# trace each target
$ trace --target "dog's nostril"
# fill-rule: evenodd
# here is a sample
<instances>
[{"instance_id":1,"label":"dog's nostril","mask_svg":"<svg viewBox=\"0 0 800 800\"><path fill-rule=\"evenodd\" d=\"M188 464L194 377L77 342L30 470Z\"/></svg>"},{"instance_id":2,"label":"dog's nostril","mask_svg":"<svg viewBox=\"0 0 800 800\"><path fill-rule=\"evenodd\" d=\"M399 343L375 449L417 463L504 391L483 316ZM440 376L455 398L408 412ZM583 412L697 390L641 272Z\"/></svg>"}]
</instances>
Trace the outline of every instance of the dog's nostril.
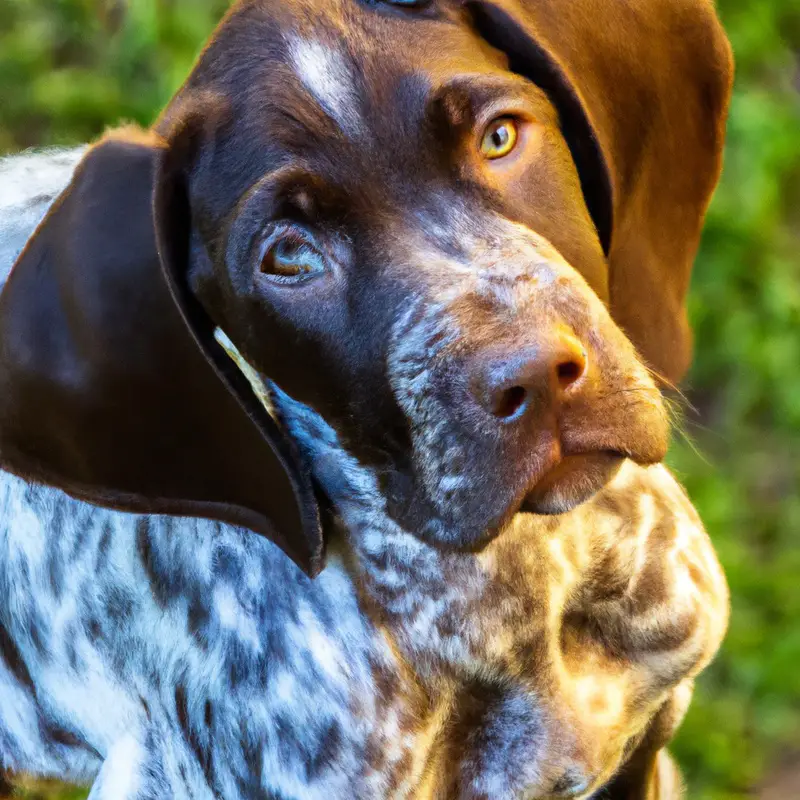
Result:
<instances>
[{"instance_id":1,"label":"dog's nostril","mask_svg":"<svg viewBox=\"0 0 800 800\"><path fill-rule=\"evenodd\" d=\"M561 389L566 389L580 379L583 375L586 369L586 361L585 357L576 355L569 360L559 363L556 368L556 374L558 383Z\"/></svg>"},{"instance_id":2,"label":"dog's nostril","mask_svg":"<svg viewBox=\"0 0 800 800\"><path fill-rule=\"evenodd\" d=\"M493 412L496 417L503 419L508 419L516 415L526 402L528 393L524 387L520 386L514 386L503 391L498 395Z\"/></svg>"},{"instance_id":3,"label":"dog's nostril","mask_svg":"<svg viewBox=\"0 0 800 800\"><path fill-rule=\"evenodd\" d=\"M588 354L582 343L569 333L560 331L555 335L521 348L505 351L500 348L479 354L471 366L470 390L483 409L502 422L519 421L536 407L541 410L554 409L567 400L567 395L579 390L588 371Z\"/></svg>"}]
</instances>

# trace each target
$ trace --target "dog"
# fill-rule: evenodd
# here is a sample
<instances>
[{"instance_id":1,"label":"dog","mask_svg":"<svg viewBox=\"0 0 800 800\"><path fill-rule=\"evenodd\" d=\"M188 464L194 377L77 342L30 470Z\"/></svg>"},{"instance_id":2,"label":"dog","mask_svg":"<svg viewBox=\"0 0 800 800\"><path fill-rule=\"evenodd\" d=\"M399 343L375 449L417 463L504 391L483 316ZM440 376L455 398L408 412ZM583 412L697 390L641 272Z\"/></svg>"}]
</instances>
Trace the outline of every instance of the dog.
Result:
<instances>
[{"instance_id":1,"label":"dog","mask_svg":"<svg viewBox=\"0 0 800 800\"><path fill-rule=\"evenodd\" d=\"M656 378L678 381L691 359L684 300L704 214L719 173L732 70L730 50L711 5L703 0L647 0L634 6L585 0L435 0L415 2L245 0L233 5L184 85L151 130L120 129L84 152L42 157L63 175L64 192L28 190L7 214L5 254L47 208L0 293L0 708L0 768L93 783L91 800L166 798L676 798L681 781L665 750L690 701L693 680L715 654L727 627L728 591L714 551L688 498L663 465L670 423ZM25 159L4 164L6 177L30 168Z\"/></svg>"}]
</instances>

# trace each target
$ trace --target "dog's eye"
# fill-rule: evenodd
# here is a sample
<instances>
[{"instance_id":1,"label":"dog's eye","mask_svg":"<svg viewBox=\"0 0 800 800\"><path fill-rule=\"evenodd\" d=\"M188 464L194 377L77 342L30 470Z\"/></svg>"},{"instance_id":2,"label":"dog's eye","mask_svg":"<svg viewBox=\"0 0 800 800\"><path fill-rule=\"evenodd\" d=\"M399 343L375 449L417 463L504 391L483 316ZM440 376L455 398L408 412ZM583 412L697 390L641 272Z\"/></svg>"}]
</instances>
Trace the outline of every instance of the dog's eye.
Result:
<instances>
[{"instance_id":1,"label":"dog's eye","mask_svg":"<svg viewBox=\"0 0 800 800\"><path fill-rule=\"evenodd\" d=\"M264 248L260 264L260 271L274 280L280 282L293 282L306 279L322 273L325 269L324 258L317 248L301 235L294 231L287 231L267 242Z\"/></svg>"},{"instance_id":2,"label":"dog's eye","mask_svg":"<svg viewBox=\"0 0 800 800\"><path fill-rule=\"evenodd\" d=\"M514 149L518 138L518 130L516 121L509 117L502 117L491 122L484 132L481 144L481 152L484 157L491 160L506 156Z\"/></svg>"}]
</instances>

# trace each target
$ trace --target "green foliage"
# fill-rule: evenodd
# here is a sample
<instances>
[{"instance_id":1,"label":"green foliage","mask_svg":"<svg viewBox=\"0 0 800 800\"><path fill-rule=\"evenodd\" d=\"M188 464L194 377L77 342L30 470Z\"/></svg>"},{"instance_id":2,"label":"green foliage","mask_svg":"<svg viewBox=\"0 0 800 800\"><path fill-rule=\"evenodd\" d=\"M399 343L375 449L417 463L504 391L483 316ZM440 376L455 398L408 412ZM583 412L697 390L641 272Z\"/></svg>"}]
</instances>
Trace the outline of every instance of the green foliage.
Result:
<instances>
[{"instance_id":1,"label":"green foliage","mask_svg":"<svg viewBox=\"0 0 800 800\"><path fill-rule=\"evenodd\" d=\"M17 786L12 797L16 800L86 800L87 790L80 788L63 786L54 782L25 782ZM5 797L0 791L0 797Z\"/></svg>"},{"instance_id":2,"label":"green foliage","mask_svg":"<svg viewBox=\"0 0 800 800\"><path fill-rule=\"evenodd\" d=\"M0 151L35 145L84 141L97 136L107 126L123 120L148 124L184 79L199 48L229 5L223 0L4 0L0 4Z\"/></svg>"},{"instance_id":3,"label":"green foliage","mask_svg":"<svg viewBox=\"0 0 800 800\"><path fill-rule=\"evenodd\" d=\"M800 0L718 0L737 58L737 81L730 122L724 177L710 211L693 284L691 310L697 344L697 360L687 383L687 395L697 412L687 411L687 430L692 442L677 441L670 462L686 484L718 547L732 590L733 613L730 632L720 658L700 680L694 702L674 749L689 780L691 800L736 800L751 796L773 763L800 752L800 338L800 65ZM221 0L0 0L0 153L34 145L87 141L121 119L148 124L185 77L200 45L226 8ZM54 796L30 790L26 797Z\"/></svg>"},{"instance_id":4,"label":"green foliage","mask_svg":"<svg viewBox=\"0 0 800 800\"><path fill-rule=\"evenodd\" d=\"M692 286L691 311L698 353L687 386L703 427L688 427L702 458L683 442L674 448L670 460L686 484L716 544L732 590L732 620L722 655L700 680L694 702L674 750L689 779L692 799L725 800L749 797L772 764L800 753L800 373L800 73L795 53L800 49L800 2L721 0L720 10L737 57L737 79L728 130L724 175L709 214Z\"/></svg>"}]
</instances>

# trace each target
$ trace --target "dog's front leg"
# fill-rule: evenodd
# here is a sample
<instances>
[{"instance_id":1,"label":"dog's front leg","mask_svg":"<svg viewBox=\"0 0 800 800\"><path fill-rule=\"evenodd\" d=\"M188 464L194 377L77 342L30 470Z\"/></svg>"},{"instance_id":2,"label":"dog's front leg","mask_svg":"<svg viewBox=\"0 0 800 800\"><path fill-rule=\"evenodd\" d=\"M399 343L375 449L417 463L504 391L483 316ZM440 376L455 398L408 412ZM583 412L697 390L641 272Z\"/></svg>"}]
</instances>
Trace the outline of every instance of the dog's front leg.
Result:
<instances>
[{"instance_id":1,"label":"dog's front leg","mask_svg":"<svg viewBox=\"0 0 800 800\"><path fill-rule=\"evenodd\" d=\"M111 748L91 789L89 800L187 800L212 800L215 796L209 786L195 757L183 745L180 734L161 731L154 727L137 734L128 734Z\"/></svg>"}]
</instances>

